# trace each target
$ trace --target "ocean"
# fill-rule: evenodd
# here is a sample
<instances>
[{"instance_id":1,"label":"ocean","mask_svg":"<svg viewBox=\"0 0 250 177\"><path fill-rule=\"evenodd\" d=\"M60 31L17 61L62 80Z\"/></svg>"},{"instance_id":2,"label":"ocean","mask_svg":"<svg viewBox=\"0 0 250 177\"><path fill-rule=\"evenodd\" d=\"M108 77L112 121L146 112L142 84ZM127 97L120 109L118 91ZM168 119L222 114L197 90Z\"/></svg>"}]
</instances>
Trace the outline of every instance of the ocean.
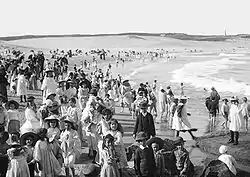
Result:
<instances>
[{"instance_id":1,"label":"ocean","mask_svg":"<svg viewBox=\"0 0 250 177\"><path fill-rule=\"evenodd\" d=\"M190 121L193 127L199 129L195 134L197 137L214 130L210 129L209 122L208 113L205 107L205 98L209 96L210 90L212 86L216 88L222 98L229 98L232 96L237 95L240 99L244 96L250 96L250 81L249 77L250 73L250 54L248 48L237 48L238 44L215 42L185 42L177 40L174 44L175 46L173 47L165 41L156 44L155 40L151 43L147 42L145 48L155 48L155 46L162 48L170 48L176 56L176 58L166 59L168 58L163 58L152 61L142 60L125 63L125 66L120 65L117 69L114 63L111 70L115 75L119 73L126 79L129 79L134 86L135 86L142 82L147 82L152 83L155 78L158 82L158 88L161 86L165 88L170 85L175 95L180 95L180 83L184 82L184 94L190 98L187 105L188 110L191 114ZM64 48L70 48L70 45L62 39L53 41L52 44L50 39L50 45L46 45L45 39L36 39L32 40L26 40L12 41L11 44L15 44L40 48L59 48L62 43ZM110 47L107 42L105 47L105 40L102 39L102 49L112 47L116 44L115 50L124 49L131 49L130 44L126 39L126 43L119 38L115 43L113 38ZM188 52L184 50L185 46L202 49L202 52L196 53ZM96 39L90 42L90 38L85 39L86 44L81 45L84 46L89 45L94 48L100 47L96 44ZM142 40L138 45L133 43L134 49L143 49ZM79 39L77 44L72 45L80 48ZM222 120L222 116L219 116L218 120ZM220 126L217 126L216 130L220 129ZM119 44L123 46L119 49ZM70 61L74 63L74 58ZM178 43L180 43L180 47L178 47ZM162 128L165 129L164 124Z\"/></svg>"}]
</instances>

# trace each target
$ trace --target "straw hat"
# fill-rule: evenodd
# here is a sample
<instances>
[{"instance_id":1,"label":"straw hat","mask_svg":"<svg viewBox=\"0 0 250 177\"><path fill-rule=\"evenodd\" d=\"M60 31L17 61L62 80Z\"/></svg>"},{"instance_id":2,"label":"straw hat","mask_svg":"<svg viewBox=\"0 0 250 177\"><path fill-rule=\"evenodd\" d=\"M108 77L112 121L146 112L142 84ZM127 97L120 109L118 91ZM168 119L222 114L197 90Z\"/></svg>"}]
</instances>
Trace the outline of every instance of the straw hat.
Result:
<instances>
[{"instance_id":1,"label":"straw hat","mask_svg":"<svg viewBox=\"0 0 250 177\"><path fill-rule=\"evenodd\" d=\"M74 129L76 129L75 124L75 122L72 118L68 117L65 119L64 120L65 123L70 123L72 125L72 129L76 130Z\"/></svg>"},{"instance_id":2,"label":"straw hat","mask_svg":"<svg viewBox=\"0 0 250 177\"><path fill-rule=\"evenodd\" d=\"M53 70L49 68L45 70L45 73L52 72L54 72L54 70Z\"/></svg>"},{"instance_id":3,"label":"straw hat","mask_svg":"<svg viewBox=\"0 0 250 177\"><path fill-rule=\"evenodd\" d=\"M28 137L31 137L35 144L36 140L37 142L38 136L36 133L32 132L28 132L24 133L23 135L21 135L20 139L20 143L23 147L26 143L25 142Z\"/></svg>"},{"instance_id":4,"label":"straw hat","mask_svg":"<svg viewBox=\"0 0 250 177\"><path fill-rule=\"evenodd\" d=\"M17 109L19 108L19 103L14 100L11 100L9 101L5 104L6 109L9 109L11 104L14 104L16 110Z\"/></svg>"},{"instance_id":5,"label":"straw hat","mask_svg":"<svg viewBox=\"0 0 250 177\"><path fill-rule=\"evenodd\" d=\"M59 121L59 117L56 115L51 115L43 120L47 121L54 120L55 120Z\"/></svg>"},{"instance_id":6,"label":"straw hat","mask_svg":"<svg viewBox=\"0 0 250 177\"><path fill-rule=\"evenodd\" d=\"M139 141L146 140L147 138L146 134L143 132L139 132L138 134L137 132L136 139L134 140Z\"/></svg>"}]
</instances>

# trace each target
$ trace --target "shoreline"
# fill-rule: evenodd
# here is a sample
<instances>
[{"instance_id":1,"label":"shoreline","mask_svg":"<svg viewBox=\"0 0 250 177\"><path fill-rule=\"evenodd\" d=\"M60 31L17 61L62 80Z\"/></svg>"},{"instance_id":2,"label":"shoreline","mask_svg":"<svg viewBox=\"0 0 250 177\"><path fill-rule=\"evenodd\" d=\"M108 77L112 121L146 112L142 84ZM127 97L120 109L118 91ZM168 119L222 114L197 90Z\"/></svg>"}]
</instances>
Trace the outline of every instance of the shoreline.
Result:
<instances>
[{"instance_id":1,"label":"shoreline","mask_svg":"<svg viewBox=\"0 0 250 177\"><path fill-rule=\"evenodd\" d=\"M191 140L188 140L186 145L189 150L191 151L190 156L191 159L195 161L196 166L201 170L204 162L212 156L208 152L210 151L204 152L206 151L202 152L202 148L197 148L195 142ZM118 70L113 72L117 72L120 70L121 74L126 72L131 74L130 70L134 70L129 66L134 66L134 69L139 68L136 66L143 64L142 60L135 60L137 61L127 62L125 63L125 67L119 68L116 69ZM35 95L36 99L36 103L42 102L41 95L38 93L42 93L39 91L28 91L29 95ZM125 121L131 120L130 122L133 123L133 122L130 117L128 114L122 114L122 115L118 113L115 116L118 120L125 119ZM160 131L157 133L162 137L170 137L171 139L172 133L171 131L169 131L169 135L162 134L160 129L162 129L161 127L162 125L160 124L156 125ZM72 61L77 61L77 63L81 61L80 58L82 58L82 56L77 56L79 57L74 57L69 59L70 66L72 67ZM99 65L103 66L107 66L109 62L113 62L112 67L115 67L115 61L109 60L102 61ZM129 134L128 130L126 133L128 132L127 137L125 137L125 141L127 144L133 142L133 140ZM208 143L211 141L207 140L206 139L206 134L203 134L205 135L198 137L205 141L204 146L209 147ZM143 70L148 66L152 64L149 60L149 64L148 62L147 65L141 67L146 67ZM130 130L133 124L128 124L131 126L125 127ZM189 88L191 89L187 92L191 92L196 89L194 88ZM23 103L21 106L21 110L23 110L25 106ZM135 79L139 77L137 73L136 75L135 73L136 77L132 76ZM11 97L9 98L14 98L16 100L20 98L16 97ZM21 46L17 46L18 49L22 50ZM182 138L186 139L186 133ZM177 84L173 84L176 88L177 88ZM197 113L197 116L193 119L199 118ZM188 105L189 108L193 105ZM169 63L175 62L174 60ZM150 77L146 79L150 80ZM205 122L209 122L206 119ZM245 169L245 166L241 168ZM171 67L171 65L167 67ZM187 87L191 87L193 86L189 86ZM164 126L163 124L163 128L164 130ZM167 74L170 75L170 73ZM165 82L164 85L166 85ZM220 143L220 141L217 142ZM155 61L158 62L160 61ZM183 135L182 133L181 136Z\"/></svg>"}]
</instances>

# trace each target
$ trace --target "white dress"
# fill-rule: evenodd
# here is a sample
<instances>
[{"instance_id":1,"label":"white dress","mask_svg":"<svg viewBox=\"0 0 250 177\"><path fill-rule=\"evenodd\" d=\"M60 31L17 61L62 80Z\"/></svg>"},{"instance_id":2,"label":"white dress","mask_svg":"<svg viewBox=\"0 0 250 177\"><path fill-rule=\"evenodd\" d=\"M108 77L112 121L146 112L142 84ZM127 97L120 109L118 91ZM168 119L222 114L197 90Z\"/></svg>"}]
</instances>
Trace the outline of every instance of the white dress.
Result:
<instances>
[{"instance_id":1,"label":"white dress","mask_svg":"<svg viewBox=\"0 0 250 177\"><path fill-rule=\"evenodd\" d=\"M30 108L26 108L25 112L25 116L26 120L25 122L20 129L22 135L23 134L27 132L36 132L40 127L41 129L40 123L34 110Z\"/></svg>"},{"instance_id":2,"label":"white dress","mask_svg":"<svg viewBox=\"0 0 250 177\"><path fill-rule=\"evenodd\" d=\"M17 86L17 96L26 95L27 95L27 84L28 84L26 79L24 75L20 75L19 73L18 77Z\"/></svg>"},{"instance_id":3,"label":"white dress","mask_svg":"<svg viewBox=\"0 0 250 177\"><path fill-rule=\"evenodd\" d=\"M232 131L244 131L244 122L242 114L242 110L236 105L232 104L230 108L229 115L229 120L231 121L230 124L229 129Z\"/></svg>"},{"instance_id":4,"label":"white dress","mask_svg":"<svg viewBox=\"0 0 250 177\"><path fill-rule=\"evenodd\" d=\"M178 111L176 110L174 114L172 125L172 129L179 131L184 130L189 130L191 129L191 125L188 119L187 111L185 103L184 105L181 112L181 117L178 116ZM177 107L182 105L184 103L179 103L177 106Z\"/></svg>"},{"instance_id":5,"label":"white dress","mask_svg":"<svg viewBox=\"0 0 250 177\"><path fill-rule=\"evenodd\" d=\"M45 77L42 84L41 89L42 91L43 89L43 103L45 102L46 98L49 93L56 93L57 89L56 91L57 87L57 84L53 77Z\"/></svg>"}]
</instances>

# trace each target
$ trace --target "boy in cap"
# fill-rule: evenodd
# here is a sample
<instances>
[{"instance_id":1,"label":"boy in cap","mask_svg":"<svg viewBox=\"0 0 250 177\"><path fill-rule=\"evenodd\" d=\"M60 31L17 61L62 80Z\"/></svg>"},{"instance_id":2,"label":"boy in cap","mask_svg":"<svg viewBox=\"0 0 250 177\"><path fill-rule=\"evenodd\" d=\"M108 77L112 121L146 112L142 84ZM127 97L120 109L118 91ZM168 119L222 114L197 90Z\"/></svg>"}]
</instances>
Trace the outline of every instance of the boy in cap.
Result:
<instances>
[{"instance_id":1,"label":"boy in cap","mask_svg":"<svg viewBox=\"0 0 250 177\"><path fill-rule=\"evenodd\" d=\"M152 148L147 146L146 143L147 136L146 135L144 132L139 132L136 136L136 142L137 142L139 146L136 150L134 156L134 166L136 175L140 177L154 177L155 175L156 170L156 166L155 162L154 153Z\"/></svg>"}]
</instances>

